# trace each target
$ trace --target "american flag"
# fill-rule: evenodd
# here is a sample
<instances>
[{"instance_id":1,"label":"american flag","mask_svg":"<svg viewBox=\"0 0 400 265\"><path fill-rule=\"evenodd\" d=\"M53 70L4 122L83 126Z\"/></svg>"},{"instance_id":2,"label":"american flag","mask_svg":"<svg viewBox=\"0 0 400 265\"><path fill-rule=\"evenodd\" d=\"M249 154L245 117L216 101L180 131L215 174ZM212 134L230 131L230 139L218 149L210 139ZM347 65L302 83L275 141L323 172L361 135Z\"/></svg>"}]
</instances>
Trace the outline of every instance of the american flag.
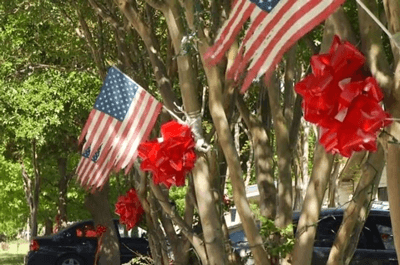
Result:
<instances>
[{"instance_id":1,"label":"american flag","mask_svg":"<svg viewBox=\"0 0 400 265\"><path fill-rule=\"evenodd\" d=\"M254 80L260 78L263 74L268 79L275 67L279 62L286 51L299 39L332 14L345 0L235 0L229 17L225 22L216 38L214 45L208 50L204 56L205 61L210 65L215 65L222 59L225 53L230 47L246 21L250 18L251 22L246 32L239 49L238 55L227 73L227 78L237 81L243 77L243 83L241 89L241 93L245 92Z\"/></svg>"},{"instance_id":2,"label":"american flag","mask_svg":"<svg viewBox=\"0 0 400 265\"><path fill-rule=\"evenodd\" d=\"M108 179L112 170L118 171L125 167L125 173L129 172L137 156L137 149L142 140L146 140L154 125L162 106L157 100L131 79L115 67L111 67L108 71L106 78L92 110L80 136L79 143L82 143L86 137L86 142L84 143L82 157L77 168L78 179L82 186L89 188L93 191L99 188L101 189Z\"/></svg>"}]
</instances>

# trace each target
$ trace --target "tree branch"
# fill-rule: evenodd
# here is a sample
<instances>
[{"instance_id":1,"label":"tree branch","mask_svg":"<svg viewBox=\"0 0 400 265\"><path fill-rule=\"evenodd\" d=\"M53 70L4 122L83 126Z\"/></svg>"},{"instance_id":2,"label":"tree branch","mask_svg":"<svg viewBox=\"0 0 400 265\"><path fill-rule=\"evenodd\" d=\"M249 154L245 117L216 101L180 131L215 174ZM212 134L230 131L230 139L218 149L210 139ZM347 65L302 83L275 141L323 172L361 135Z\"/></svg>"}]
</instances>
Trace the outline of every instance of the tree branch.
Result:
<instances>
[{"instance_id":1,"label":"tree branch","mask_svg":"<svg viewBox=\"0 0 400 265\"><path fill-rule=\"evenodd\" d=\"M167 198L163 193L160 187L155 185L150 181L150 187L156 199L159 201L162 208L169 217L180 227L182 232L188 239L194 247L199 255L204 264L207 264L207 260L206 253L204 247L204 243L200 237L192 231L192 230L172 207Z\"/></svg>"},{"instance_id":2,"label":"tree branch","mask_svg":"<svg viewBox=\"0 0 400 265\"><path fill-rule=\"evenodd\" d=\"M77 6L76 10L79 21L84 33L85 38L90 49L98 70L99 75L104 81L104 79L106 75L106 70L104 64L104 63L101 59L102 56L100 55L98 50L96 46L89 28L79 8Z\"/></svg>"}]
</instances>

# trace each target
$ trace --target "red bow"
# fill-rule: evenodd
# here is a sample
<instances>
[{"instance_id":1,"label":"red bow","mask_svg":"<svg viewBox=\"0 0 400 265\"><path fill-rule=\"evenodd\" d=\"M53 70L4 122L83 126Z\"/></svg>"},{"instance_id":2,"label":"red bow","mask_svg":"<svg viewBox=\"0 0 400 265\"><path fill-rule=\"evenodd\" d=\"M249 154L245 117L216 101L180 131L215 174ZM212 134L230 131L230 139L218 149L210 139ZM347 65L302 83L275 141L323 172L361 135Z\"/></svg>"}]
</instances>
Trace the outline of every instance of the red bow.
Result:
<instances>
[{"instance_id":1,"label":"red bow","mask_svg":"<svg viewBox=\"0 0 400 265\"><path fill-rule=\"evenodd\" d=\"M153 180L155 184L163 183L168 189L172 185L181 186L185 186L185 176L194 166L196 159L196 155L194 150L195 142L192 135L190 127L174 121L171 121L161 126L161 133L163 137L162 143L157 141L158 140L148 141L140 144L138 149L139 155L143 160L141 164L141 169L144 171L151 171L153 174Z\"/></svg>"},{"instance_id":2,"label":"red bow","mask_svg":"<svg viewBox=\"0 0 400 265\"><path fill-rule=\"evenodd\" d=\"M119 196L117 202L115 206L115 213L120 216L120 223L126 225L127 230L129 230L136 226L140 221L141 216L145 212L142 206L136 193L135 189L131 188L125 196Z\"/></svg>"},{"instance_id":3,"label":"red bow","mask_svg":"<svg viewBox=\"0 0 400 265\"><path fill-rule=\"evenodd\" d=\"M352 152L364 150L375 151L377 134L379 129L390 124L390 115L383 111L379 103L383 98L383 94L376 81L373 77L364 77L361 72L361 68L365 62L364 56L352 45L348 42L341 42L339 37L335 36L329 53L312 56L311 61L312 73L296 84L295 91L304 97L302 105L305 120L317 124L321 130L320 142L328 152L339 153L347 157L351 156Z\"/></svg>"},{"instance_id":4,"label":"red bow","mask_svg":"<svg viewBox=\"0 0 400 265\"><path fill-rule=\"evenodd\" d=\"M97 225L96 230L96 235L97 237L101 237L107 230L107 228L106 227L101 225Z\"/></svg>"}]
</instances>

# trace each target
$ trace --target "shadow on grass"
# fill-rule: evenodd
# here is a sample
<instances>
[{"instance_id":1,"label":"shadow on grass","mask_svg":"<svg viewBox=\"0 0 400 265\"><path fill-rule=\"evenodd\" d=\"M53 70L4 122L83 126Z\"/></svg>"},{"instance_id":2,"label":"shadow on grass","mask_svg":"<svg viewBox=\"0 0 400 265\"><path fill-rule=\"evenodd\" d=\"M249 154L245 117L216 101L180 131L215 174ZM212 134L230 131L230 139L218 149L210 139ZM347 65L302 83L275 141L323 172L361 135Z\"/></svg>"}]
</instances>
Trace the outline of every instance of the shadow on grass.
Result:
<instances>
[{"instance_id":1,"label":"shadow on grass","mask_svg":"<svg viewBox=\"0 0 400 265\"><path fill-rule=\"evenodd\" d=\"M4 253L0 253L0 264L3 265L23 265L24 263L24 258L25 254L16 254Z\"/></svg>"}]
</instances>

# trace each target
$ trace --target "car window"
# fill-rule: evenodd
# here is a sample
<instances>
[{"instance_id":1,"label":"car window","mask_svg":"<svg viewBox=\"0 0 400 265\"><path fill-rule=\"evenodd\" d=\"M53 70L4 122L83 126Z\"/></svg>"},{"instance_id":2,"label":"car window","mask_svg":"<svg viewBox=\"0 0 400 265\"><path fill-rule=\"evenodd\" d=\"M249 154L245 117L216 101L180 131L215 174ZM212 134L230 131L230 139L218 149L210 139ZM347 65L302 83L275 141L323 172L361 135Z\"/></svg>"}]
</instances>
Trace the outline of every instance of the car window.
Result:
<instances>
[{"instance_id":1,"label":"car window","mask_svg":"<svg viewBox=\"0 0 400 265\"><path fill-rule=\"evenodd\" d=\"M331 248L335 239L337 233L339 229L342 222L342 216L328 216L321 219L319 223L314 246L319 247L324 247ZM370 245L371 240L367 238L371 238L371 234L368 228L364 227L360 234L360 235L357 247L359 249L370 249L374 247Z\"/></svg>"},{"instance_id":2,"label":"car window","mask_svg":"<svg viewBox=\"0 0 400 265\"><path fill-rule=\"evenodd\" d=\"M146 231L139 227L135 227L128 231L126 230L126 226L118 223L117 226L119 234L121 238L146 238Z\"/></svg>"},{"instance_id":3,"label":"car window","mask_svg":"<svg viewBox=\"0 0 400 265\"><path fill-rule=\"evenodd\" d=\"M385 248L385 249L389 250L387 249L395 250L394 241L392 230L393 229L389 226L384 225L380 224L377 224L377 228Z\"/></svg>"},{"instance_id":4,"label":"car window","mask_svg":"<svg viewBox=\"0 0 400 265\"><path fill-rule=\"evenodd\" d=\"M340 226L342 219L341 217L328 216L323 218L322 218L319 223L315 240L315 246L318 247L332 247L336 234Z\"/></svg>"},{"instance_id":5,"label":"car window","mask_svg":"<svg viewBox=\"0 0 400 265\"><path fill-rule=\"evenodd\" d=\"M76 233L77 237L92 238L96 238L96 230L93 225L89 224L85 224L77 226L76 231Z\"/></svg>"},{"instance_id":6,"label":"car window","mask_svg":"<svg viewBox=\"0 0 400 265\"><path fill-rule=\"evenodd\" d=\"M128 238L132 237L133 234L133 237L138 237L137 234L137 228L133 228L129 231L127 231L125 225L119 224L118 225L118 231L121 238Z\"/></svg>"},{"instance_id":7,"label":"car window","mask_svg":"<svg viewBox=\"0 0 400 265\"><path fill-rule=\"evenodd\" d=\"M394 245L393 234L391 224L390 217L386 216L373 216L368 219L369 226L370 225L374 230L374 241L376 241L375 246L376 244L376 249L380 249L393 250L395 249Z\"/></svg>"}]
</instances>

